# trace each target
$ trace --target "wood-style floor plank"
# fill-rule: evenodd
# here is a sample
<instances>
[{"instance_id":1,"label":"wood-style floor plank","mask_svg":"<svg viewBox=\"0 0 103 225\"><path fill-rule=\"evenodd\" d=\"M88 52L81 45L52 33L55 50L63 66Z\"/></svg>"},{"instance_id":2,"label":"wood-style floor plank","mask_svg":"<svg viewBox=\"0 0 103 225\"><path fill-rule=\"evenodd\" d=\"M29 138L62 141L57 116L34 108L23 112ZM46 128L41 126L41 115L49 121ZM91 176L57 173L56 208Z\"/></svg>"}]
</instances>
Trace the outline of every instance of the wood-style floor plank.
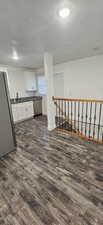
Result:
<instances>
[{"instance_id":1,"label":"wood-style floor plank","mask_svg":"<svg viewBox=\"0 0 103 225\"><path fill-rule=\"evenodd\" d=\"M11 153L4 157L0 161L0 224L5 225L103 225L103 146L95 143L84 140L80 138L58 132L59 131L48 132L47 127L47 123L45 117L38 117L38 119L27 121L17 125L16 124L17 147L17 151Z\"/></svg>"}]
</instances>

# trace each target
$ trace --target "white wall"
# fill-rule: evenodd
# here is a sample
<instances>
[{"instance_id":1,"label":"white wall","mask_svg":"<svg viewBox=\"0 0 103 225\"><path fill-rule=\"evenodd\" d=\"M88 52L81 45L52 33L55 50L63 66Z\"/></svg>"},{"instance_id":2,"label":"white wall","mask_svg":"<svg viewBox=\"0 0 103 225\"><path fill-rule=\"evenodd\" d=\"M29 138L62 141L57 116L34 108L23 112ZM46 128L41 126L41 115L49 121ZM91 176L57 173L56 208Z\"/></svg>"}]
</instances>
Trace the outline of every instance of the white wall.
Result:
<instances>
[{"instance_id":1,"label":"white wall","mask_svg":"<svg viewBox=\"0 0 103 225\"><path fill-rule=\"evenodd\" d=\"M19 95L19 97L26 97L31 96L35 93L31 92L27 92L26 89L26 81L25 70L21 69L12 68L8 68L7 70L8 72L9 88L10 92L10 96L11 98L15 98L16 96L17 91ZM26 72L27 70L29 74L29 72L27 69ZM34 74L35 76L35 71Z\"/></svg>"},{"instance_id":2,"label":"white wall","mask_svg":"<svg viewBox=\"0 0 103 225\"><path fill-rule=\"evenodd\" d=\"M103 55L99 55L101 56L96 56L88 58L86 58L74 61L67 62L62 64L55 65L54 68L54 73L63 73L64 75L64 96L70 98L83 98L90 99L88 98L99 99L103 99ZM43 106L43 110L45 115L47 113L46 106L46 97L44 97ZM39 69L36 73L37 75L41 74L44 75L44 71L43 69ZM58 89L59 85L59 83L57 87Z\"/></svg>"},{"instance_id":3,"label":"white wall","mask_svg":"<svg viewBox=\"0 0 103 225\"><path fill-rule=\"evenodd\" d=\"M56 65L54 68L55 72L63 72L64 74L64 96L70 98L88 98L99 99L103 99L103 55L99 56L97 56L89 58L87 58L75 61L71 61L66 63Z\"/></svg>"},{"instance_id":4,"label":"white wall","mask_svg":"<svg viewBox=\"0 0 103 225\"><path fill-rule=\"evenodd\" d=\"M19 97L26 97L27 95L25 88L25 82L24 71L16 70L12 69L8 69L8 74L9 84L10 96L11 98L15 98L16 96L17 91L19 93Z\"/></svg>"}]
</instances>

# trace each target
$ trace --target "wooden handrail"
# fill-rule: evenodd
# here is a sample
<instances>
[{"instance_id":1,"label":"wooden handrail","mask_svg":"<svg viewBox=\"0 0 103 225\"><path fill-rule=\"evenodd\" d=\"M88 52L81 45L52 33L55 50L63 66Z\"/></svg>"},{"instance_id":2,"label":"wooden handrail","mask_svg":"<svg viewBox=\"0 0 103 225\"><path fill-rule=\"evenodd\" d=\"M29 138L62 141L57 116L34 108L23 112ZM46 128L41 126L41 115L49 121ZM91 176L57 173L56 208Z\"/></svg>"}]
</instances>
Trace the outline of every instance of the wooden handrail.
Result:
<instances>
[{"instance_id":1,"label":"wooden handrail","mask_svg":"<svg viewBox=\"0 0 103 225\"><path fill-rule=\"evenodd\" d=\"M66 101L79 102L90 102L99 103L103 103L103 100L87 99L76 99L62 98L58 98L52 97L53 102L54 101L57 100L55 101L59 100L62 101Z\"/></svg>"},{"instance_id":2,"label":"wooden handrail","mask_svg":"<svg viewBox=\"0 0 103 225\"><path fill-rule=\"evenodd\" d=\"M103 130L100 129L103 129L103 100L87 99L78 99L60 98L52 97L52 99L54 103L56 106L56 117L59 118L58 120L57 127L58 129L65 130L70 132L73 133L73 132L77 134L77 136L81 136L95 141L95 139L99 142L103 143ZM61 128L60 119L61 118L63 124L64 120L65 122ZM67 121L70 126L71 126L71 130L69 131L69 128L66 123Z\"/></svg>"}]
</instances>

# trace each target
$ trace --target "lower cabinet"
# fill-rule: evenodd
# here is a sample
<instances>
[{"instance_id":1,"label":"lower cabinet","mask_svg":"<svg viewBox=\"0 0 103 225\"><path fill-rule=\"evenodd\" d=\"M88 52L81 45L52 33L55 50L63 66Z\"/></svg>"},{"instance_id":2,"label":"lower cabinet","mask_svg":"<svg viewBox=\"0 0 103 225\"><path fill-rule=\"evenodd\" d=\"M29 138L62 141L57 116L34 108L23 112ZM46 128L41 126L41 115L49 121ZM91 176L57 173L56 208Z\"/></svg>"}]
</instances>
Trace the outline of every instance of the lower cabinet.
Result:
<instances>
[{"instance_id":1,"label":"lower cabinet","mask_svg":"<svg viewBox=\"0 0 103 225\"><path fill-rule=\"evenodd\" d=\"M33 102L31 101L29 102L14 104L12 104L12 109L13 115L14 123L25 120L26 119L28 119L34 116Z\"/></svg>"},{"instance_id":2,"label":"lower cabinet","mask_svg":"<svg viewBox=\"0 0 103 225\"><path fill-rule=\"evenodd\" d=\"M18 114L18 109L16 108L18 108L16 104L13 104L12 107L13 118L14 122L17 122L18 120L19 115Z\"/></svg>"}]
</instances>

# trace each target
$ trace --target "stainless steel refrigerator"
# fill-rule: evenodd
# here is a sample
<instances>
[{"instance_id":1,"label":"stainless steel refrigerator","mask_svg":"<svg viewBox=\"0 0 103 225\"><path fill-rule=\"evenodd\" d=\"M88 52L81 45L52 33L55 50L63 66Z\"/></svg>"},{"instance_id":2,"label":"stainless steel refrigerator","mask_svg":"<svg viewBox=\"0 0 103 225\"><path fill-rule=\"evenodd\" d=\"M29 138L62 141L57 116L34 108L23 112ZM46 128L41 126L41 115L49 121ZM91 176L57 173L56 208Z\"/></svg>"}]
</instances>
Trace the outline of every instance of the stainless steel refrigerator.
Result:
<instances>
[{"instance_id":1,"label":"stainless steel refrigerator","mask_svg":"<svg viewBox=\"0 0 103 225\"><path fill-rule=\"evenodd\" d=\"M16 149L16 143L14 127L13 120L12 112L11 107L9 93L7 81L7 78L6 73L2 72L0 72L0 157L1 157Z\"/></svg>"}]
</instances>

